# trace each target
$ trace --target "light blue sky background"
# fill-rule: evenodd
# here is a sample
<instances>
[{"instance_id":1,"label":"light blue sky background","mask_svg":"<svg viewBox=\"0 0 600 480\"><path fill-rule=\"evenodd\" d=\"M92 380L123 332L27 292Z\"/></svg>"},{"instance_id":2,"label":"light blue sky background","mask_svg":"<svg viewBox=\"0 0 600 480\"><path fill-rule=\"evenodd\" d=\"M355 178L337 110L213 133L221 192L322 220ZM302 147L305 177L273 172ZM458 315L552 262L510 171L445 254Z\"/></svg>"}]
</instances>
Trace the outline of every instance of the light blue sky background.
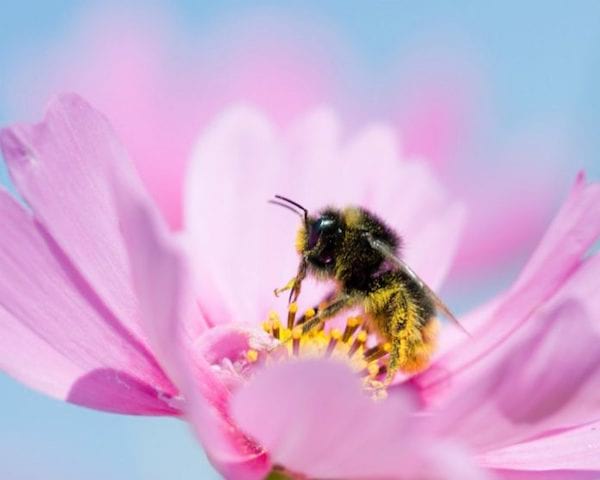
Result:
<instances>
[{"instance_id":1,"label":"light blue sky background","mask_svg":"<svg viewBox=\"0 0 600 480\"><path fill-rule=\"evenodd\" d=\"M550 119L563 127L577 148L578 157L562 166L567 184L576 170L584 166L595 179L600 176L600 2L507 1L501 2L452 1L444 2L354 2L342 1L296 2L210 2L191 1L168 2L182 28L201 35L205 28L213 26L225 18L259 14L263 11L275 12L285 18L317 23L326 28L355 55L357 63L346 71L343 61L338 67L339 78L352 77L360 100L375 117L384 100L375 98L372 85L385 84L387 72L398 55L410 54L416 38L425 35L435 38L437 33L451 32L466 48L476 51L492 92L495 118L487 135L498 144L524 126L541 119ZM184 424L172 420L122 417L98 413L47 399L0 375L0 478L8 480L183 479L216 478ZM0 93L12 65L23 61L23 55L60 37L75 21L83 3L76 1L3 1L0 16ZM0 95L0 125L14 121L11 100ZM143 10L148 3L124 2ZM0 181L6 184L6 172L1 170Z\"/></svg>"}]
</instances>

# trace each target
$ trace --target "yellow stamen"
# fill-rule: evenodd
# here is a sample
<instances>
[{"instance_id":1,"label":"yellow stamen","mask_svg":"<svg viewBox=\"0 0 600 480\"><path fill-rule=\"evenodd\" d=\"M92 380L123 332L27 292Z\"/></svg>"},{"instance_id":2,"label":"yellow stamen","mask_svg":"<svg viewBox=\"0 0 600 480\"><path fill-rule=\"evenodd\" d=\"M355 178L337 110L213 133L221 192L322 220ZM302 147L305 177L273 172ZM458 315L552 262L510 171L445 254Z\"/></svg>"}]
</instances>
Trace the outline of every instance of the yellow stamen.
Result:
<instances>
[{"instance_id":1,"label":"yellow stamen","mask_svg":"<svg viewBox=\"0 0 600 480\"><path fill-rule=\"evenodd\" d=\"M280 323L278 319L275 319L273 322L272 333L273 337L277 339L280 339Z\"/></svg>"},{"instance_id":2,"label":"yellow stamen","mask_svg":"<svg viewBox=\"0 0 600 480\"><path fill-rule=\"evenodd\" d=\"M263 323L263 329L273 337L283 348L273 350L279 353L272 355L268 354L264 355L255 350L251 349L244 354L248 363L264 362L268 363L288 357L333 357L346 360L356 374L363 378L363 385L376 399L381 396L380 390L384 390L388 384L382 380L388 370L386 365L382 365L381 359L390 353L392 347L390 343L380 343L367 349L366 344L370 336L368 329L368 322L364 322L360 316L349 317L343 329L329 327L327 323L321 320L315 327L305 331L304 326L307 321L314 320L319 313L312 308L307 309L302 316L298 315L298 304L293 302L288 305L287 322L282 324L278 315L274 312L270 312L267 321Z\"/></svg>"},{"instance_id":3,"label":"yellow stamen","mask_svg":"<svg viewBox=\"0 0 600 480\"><path fill-rule=\"evenodd\" d=\"M310 308L306 310L306 311L303 318L303 322L309 321L311 319L316 315L316 313L315 309L311 308Z\"/></svg>"},{"instance_id":4,"label":"yellow stamen","mask_svg":"<svg viewBox=\"0 0 600 480\"><path fill-rule=\"evenodd\" d=\"M298 305L294 302L289 305L288 310L288 329L293 329L294 327L295 321L295 317L298 310Z\"/></svg>"},{"instance_id":5,"label":"yellow stamen","mask_svg":"<svg viewBox=\"0 0 600 480\"><path fill-rule=\"evenodd\" d=\"M301 327L297 327L292 330L293 350L293 355L298 356L300 348L300 340L302 336L302 329Z\"/></svg>"},{"instance_id":6,"label":"yellow stamen","mask_svg":"<svg viewBox=\"0 0 600 480\"><path fill-rule=\"evenodd\" d=\"M368 374L370 377L374 377L378 375L380 368L379 364L375 363L370 363L367 368Z\"/></svg>"},{"instance_id":7,"label":"yellow stamen","mask_svg":"<svg viewBox=\"0 0 600 480\"><path fill-rule=\"evenodd\" d=\"M339 329L333 328L330 333L331 337L326 351L326 355L329 356L331 355L337 343L341 338L342 337L342 333Z\"/></svg>"},{"instance_id":8,"label":"yellow stamen","mask_svg":"<svg viewBox=\"0 0 600 480\"><path fill-rule=\"evenodd\" d=\"M366 341L368 336L366 332L367 331L361 330L357 335L354 342L353 343L348 352L348 357L351 358L355 354L358 349L364 345Z\"/></svg>"},{"instance_id":9,"label":"yellow stamen","mask_svg":"<svg viewBox=\"0 0 600 480\"><path fill-rule=\"evenodd\" d=\"M347 342L355 332L359 326L361 322L361 321L360 317L350 317L347 322L343 335L342 340L343 342Z\"/></svg>"},{"instance_id":10,"label":"yellow stamen","mask_svg":"<svg viewBox=\"0 0 600 480\"><path fill-rule=\"evenodd\" d=\"M246 358L248 362L253 363L257 361L258 359L258 352L255 350L251 349L246 352Z\"/></svg>"},{"instance_id":11,"label":"yellow stamen","mask_svg":"<svg viewBox=\"0 0 600 480\"><path fill-rule=\"evenodd\" d=\"M272 334L272 328L273 326L272 321L268 320L262 323L262 327L265 332L269 334Z\"/></svg>"},{"instance_id":12,"label":"yellow stamen","mask_svg":"<svg viewBox=\"0 0 600 480\"><path fill-rule=\"evenodd\" d=\"M311 319L316 315L316 311L312 308L310 308L305 311L304 315L300 318L296 324L297 325L303 325Z\"/></svg>"}]
</instances>

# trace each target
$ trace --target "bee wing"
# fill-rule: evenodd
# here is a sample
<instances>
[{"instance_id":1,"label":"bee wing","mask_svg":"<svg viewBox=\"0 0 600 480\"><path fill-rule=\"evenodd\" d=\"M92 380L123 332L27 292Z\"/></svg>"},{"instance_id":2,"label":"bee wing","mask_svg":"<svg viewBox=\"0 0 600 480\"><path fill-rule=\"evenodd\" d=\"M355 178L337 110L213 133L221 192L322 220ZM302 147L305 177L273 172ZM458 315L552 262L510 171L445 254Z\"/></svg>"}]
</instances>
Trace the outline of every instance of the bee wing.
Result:
<instances>
[{"instance_id":1,"label":"bee wing","mask_svg":"<svg viewBox=\"0 0 600 480\"><path fill-rule=\"evenodd\" d=\"M426 283L423 279L416 274L408 265L405 261L396 256L389 246L380 240L374 238L371 234L367 233L366 235L371 247L381 253L385 258L407 274L416 281L419 286L424 289L427 294L432 300L437 310L467 335L471 336L464 326L462 325L445 304L437 295Z\"/></svg>"}]
</instances>

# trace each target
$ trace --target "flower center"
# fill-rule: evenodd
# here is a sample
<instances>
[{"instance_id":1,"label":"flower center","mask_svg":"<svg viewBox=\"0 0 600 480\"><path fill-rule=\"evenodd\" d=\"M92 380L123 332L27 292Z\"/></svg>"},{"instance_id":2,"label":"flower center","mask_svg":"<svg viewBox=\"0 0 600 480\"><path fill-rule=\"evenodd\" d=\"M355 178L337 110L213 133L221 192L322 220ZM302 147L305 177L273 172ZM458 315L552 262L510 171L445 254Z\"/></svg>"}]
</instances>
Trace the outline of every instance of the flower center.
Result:
<instances>
[{"instance_id":1,"label":"flower center","mask_svg":"<svg viewBox=\"0 0 600 480\"><path fill-rule=\"evenodd\" d=\"M343 329L337 328L327 328L323 321L307 331L303 328L306 323L314 317L316 313L314 309L308 309L302 316L298 317L298 307L296 303L291 303L288 308L286 321L282 322L279 314L273 311L269 315L269 319L262 324L263 330L279 343L283 348L268 352L251 349L246 351L246 360L251 363L263 362L267 363L284 358L305 357L331 357L347 362L354 371L363 378L364 387L378 398L385 397L385 386L384 379L387 372L386 360L391 348L390 342L378 342L370 345L370 337L369 324L360 316L351 316L347 318Z\"/></svg>"}]
</instances>

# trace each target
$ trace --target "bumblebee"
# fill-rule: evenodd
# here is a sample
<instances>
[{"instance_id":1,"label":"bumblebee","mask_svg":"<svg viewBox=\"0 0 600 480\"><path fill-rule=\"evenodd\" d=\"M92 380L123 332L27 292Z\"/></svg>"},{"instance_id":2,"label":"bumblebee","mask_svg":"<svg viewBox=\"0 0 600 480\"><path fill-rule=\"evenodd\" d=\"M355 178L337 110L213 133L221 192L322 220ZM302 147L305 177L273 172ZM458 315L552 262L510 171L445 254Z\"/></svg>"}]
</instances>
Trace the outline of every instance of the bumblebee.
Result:
<instances>
[{"instance_id":1,"label":"bumblebee","mask_svg":"<svg viewBox=\"0 0 600 480\"><path fill-rule=\"evenodd\" d=\"M290 290L289 302L295 302L300 293L303 280L309 275L326 280L334 280L338 286L314 316L302 324L304 333L346 309L361 305L369 321L369 326L383 342L388 342L391 346L386 378L389 383L398 370L405 372L416 372L426 367L435 345L436 329L436 315L441 314L460 326L448 308L432 290L399 256L401 239L385 222L364 208L351 206L343 209L325 208L313 217L302 205L278 194L272 202L290 209L301 216L303 222L297 234L296 249L300 257L298 272L284 287L276 290L276 294Z\"/></svg>"}]
</instances>

